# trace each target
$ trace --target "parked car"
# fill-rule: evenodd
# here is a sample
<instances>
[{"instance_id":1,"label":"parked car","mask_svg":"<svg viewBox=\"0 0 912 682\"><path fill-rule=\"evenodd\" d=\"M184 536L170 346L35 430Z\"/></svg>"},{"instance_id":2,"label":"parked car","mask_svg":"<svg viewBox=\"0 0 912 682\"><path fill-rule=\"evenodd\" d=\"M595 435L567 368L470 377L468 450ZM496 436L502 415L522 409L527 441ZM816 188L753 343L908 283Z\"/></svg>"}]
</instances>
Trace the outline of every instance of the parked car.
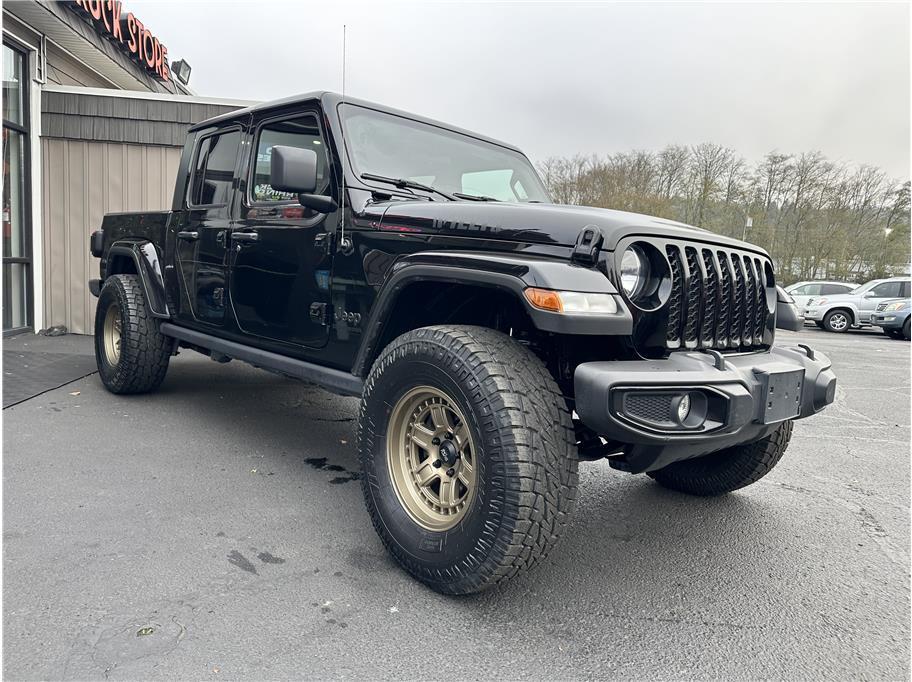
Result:
<instances>
[{"instance_id":1,"label":"parked car","mask_svg":"<svg viewBox=\"0 0 912 682\"><path fill-rule=\"evenodd\" d=\"M912 313L912 299L906 298L885 301L879 304L871 317L872 325L880 327L886 335L896 339L910 339L910 313Z\"/></svg>"},{"instance_id":2,"label":"parked car","mask_svg":"<svg viewBox=\"0 0 912 682\"><path fill-rule=\"evenodd\" d=\"M696 495L719 495L753 483L773 469L787 448L794 420L811 416L834 401L836 380L827 356L808 347L773 344L780 307L771 258L758 246L671 221L604 209L554 205L529 159L514 146L379 105L316 92L233 112L192 126L180 161L171 211L107 215L89 243L101 274L88 285L97 299L94 346L102 383L113 394L139 393L158 389L177 350L192 349L222 363L234 359L360 398L358 446L365 503L378 536L402 568L440 593L463 594L482 590L528 569L549 553L567 526L577 498L578 461L606 458L618 471L647 474L666 487Z\"/></svg>"},{"instance_id":3,"label":"parked car","mask_svg":"<svg viewBox=\"0 0 912 682\"><path fill-rule=\"evenodd\" d=\"M857 284L834 281L799 281L785 288L785 291L794 299L795 303L802 311L809 301L814 298L818 298L822 296L829 296L847 294L859 286Z\"/></svg>"},{"instance_id":4,"label":"parked car","mask_svg":"<svg viewBox=\"0 0 912 682\"><path fill-rule=\"evenodd\" d=\"M871 324L871 316L879 304L890 299L910 296L910 277L895 277L893 278L872 280L860 286L848 294L815 298L807 303L804 310L804 319L813 321L821 328L831 332L842 333L852 327L867 326Z\"/></svg>"}]
</instances>

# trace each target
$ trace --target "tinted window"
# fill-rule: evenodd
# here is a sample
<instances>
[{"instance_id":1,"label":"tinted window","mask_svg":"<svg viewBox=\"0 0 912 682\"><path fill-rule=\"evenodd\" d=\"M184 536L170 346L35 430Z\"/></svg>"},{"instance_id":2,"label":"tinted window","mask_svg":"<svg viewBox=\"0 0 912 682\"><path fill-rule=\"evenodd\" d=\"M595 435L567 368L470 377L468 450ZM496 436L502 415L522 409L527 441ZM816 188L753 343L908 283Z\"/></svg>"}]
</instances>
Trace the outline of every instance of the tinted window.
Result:
<instances>
[{"instance_id":1,"label":"tinted window","mask_svg":"<svg viewBox=\"0 0 912 682\"><path fill-rule=\"evenodd\" d=\"M270 177L272 148L277 145L294 147L313 150L317 153L317 194L325 191L327 175L327 166L325 144L314 116L308 115L284 121L270 123L261 127L257 144L255 161L250 187L250 197L255 202L263 202L296 200L296 194L273 189L269 183Z\"/></svg>"},{"instance_id":2,"label":"tinted window","mask_svg":"<svg viewBox=\"0 0 912 682\"><path fill-rule=\"evenodd\" d=\"M190 204L196 206L228 204L232 185L238 150L240 145L241 135L238 130L204 138L199 146L195 160L193 174L191 181Z\"/></svg>"},{"instance_id":3,"label":"tinted window","mask_svg":"<svg viewBox=\"0 0 912 682\"><path fill-rule=\"evenodd\" d=\"M873 297L880 298L892 298L901 296L903 282L897 281L891 281L882 283L874 287L871 291Z\"/></svg>"},{"instance_id":4,"label":"tinted window","mask_svg":"<svg viewBox=\"0 0 912 682\"><path fill-rule=\"evenodd\" d=\"M834 295L847 293L853 289L853 287L849 285L833 284L823 284L821 287L821 293L824 295Z\"/></svg>"},{"instance_id":5,"label":"tinted window","mask_svg":"<svg viewBox=\"0 0 912 682\"><path fill-rule=\"evenodd\" d=\"M910 288L912 288L912 283L906 281L902 283L902 290L901 297L909 297L910 293Z\"/></svg>"}]
</instances>

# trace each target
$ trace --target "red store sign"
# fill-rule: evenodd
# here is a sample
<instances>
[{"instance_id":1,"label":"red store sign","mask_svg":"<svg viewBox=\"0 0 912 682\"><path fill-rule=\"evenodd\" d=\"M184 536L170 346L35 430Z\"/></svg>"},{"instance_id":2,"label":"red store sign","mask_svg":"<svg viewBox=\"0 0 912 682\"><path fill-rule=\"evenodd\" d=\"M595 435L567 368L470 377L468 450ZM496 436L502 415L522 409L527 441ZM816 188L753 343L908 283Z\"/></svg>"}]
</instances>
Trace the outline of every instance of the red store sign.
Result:
<instances>
[{"instance_id":1,"label":"red store sign","mask_svg":"<svg viewBox=\"0 0 912 682\"><path fill-rule=\"evenodd\" d=\"M130 12L124 15L122 2L118 0L74 0L68 5L74 10L90 19L98 31L110 39L121 49L157 77L166 82L170 80L167 47L158 40L145 25Z\"/></svg>"}]
</instances>

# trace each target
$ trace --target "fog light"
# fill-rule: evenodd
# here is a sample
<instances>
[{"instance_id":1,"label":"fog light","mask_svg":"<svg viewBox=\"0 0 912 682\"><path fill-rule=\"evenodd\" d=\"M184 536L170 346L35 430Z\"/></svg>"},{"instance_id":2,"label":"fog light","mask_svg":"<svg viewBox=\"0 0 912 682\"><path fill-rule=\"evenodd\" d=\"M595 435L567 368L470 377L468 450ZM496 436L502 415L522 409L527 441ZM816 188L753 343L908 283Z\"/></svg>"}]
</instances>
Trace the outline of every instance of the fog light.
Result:
<instances>
[{"instance_id":1,"label":"fog light","mask_svg":"<svg viewBox=\"0 0 912 682\"><path fill-rule=\"evenodd\" d=\"M676 412L677 419L680 424L683 424L689 415L691 406L691 400L689 394L685 394L679 401L677 405Z\"/></svg>"}]
</instances>

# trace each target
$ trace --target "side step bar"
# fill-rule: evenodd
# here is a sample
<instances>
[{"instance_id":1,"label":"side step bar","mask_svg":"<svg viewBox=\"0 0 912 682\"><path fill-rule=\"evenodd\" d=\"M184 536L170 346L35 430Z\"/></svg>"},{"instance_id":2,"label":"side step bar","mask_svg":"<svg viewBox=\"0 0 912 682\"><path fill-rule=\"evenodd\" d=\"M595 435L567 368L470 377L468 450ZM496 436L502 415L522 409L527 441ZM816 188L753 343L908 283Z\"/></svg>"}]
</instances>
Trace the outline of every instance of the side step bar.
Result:
<instances>
[{"instance_id":1,"label":"side step bar","mask_svg":"<svg viewBox=\"0 0 912 682\"><path fill-rule=\"evenodd\" d=\"M350 396L361 396L363 387L362 379L350 373L318 365L223 339L207 334L168 323L162 323L159 328L162 334L248 363L256 367L280 373L289 377L314 383L336 394Z\"/></svg>"}]
</instances>

